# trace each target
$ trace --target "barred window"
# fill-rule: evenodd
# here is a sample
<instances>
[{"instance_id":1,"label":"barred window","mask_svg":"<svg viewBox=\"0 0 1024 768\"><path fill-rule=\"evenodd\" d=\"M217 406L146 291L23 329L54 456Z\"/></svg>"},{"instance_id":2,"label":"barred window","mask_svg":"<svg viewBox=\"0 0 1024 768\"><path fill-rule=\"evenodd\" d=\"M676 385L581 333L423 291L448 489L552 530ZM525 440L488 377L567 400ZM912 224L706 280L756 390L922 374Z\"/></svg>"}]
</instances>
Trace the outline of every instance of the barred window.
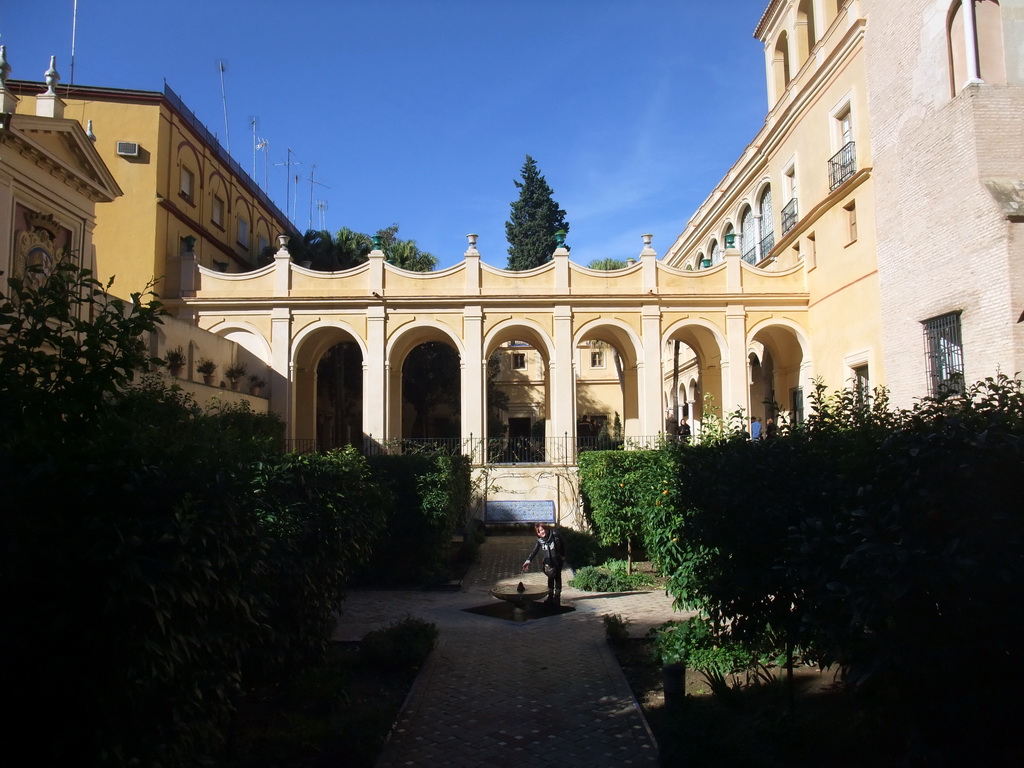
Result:
<instances>
[{"instance_id":1,"label":"barred window","mask_svg":"<svg viewBox=\"0 0 1024 768\"><path fill-rule=\"evenodd\" d=\"M964 391L964 375L963 352L961 329L961 313L958 311L926 320L923 323L929 394L934 397L953 392L959 393Z\"/></svg>"}]
</instances>

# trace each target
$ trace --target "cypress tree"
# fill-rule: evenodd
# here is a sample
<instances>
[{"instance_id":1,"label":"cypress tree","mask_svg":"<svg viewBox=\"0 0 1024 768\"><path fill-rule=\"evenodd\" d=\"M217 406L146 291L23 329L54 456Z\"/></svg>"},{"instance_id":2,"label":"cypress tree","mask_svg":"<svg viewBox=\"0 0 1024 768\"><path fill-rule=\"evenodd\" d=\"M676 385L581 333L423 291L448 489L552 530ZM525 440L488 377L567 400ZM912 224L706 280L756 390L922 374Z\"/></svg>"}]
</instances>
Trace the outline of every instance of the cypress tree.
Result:
<instances>
[{"instance_id":1,"label":"cypress tree","mask_svg":"<svg viewBox=\"0 0 1024 768\"><path fill-rule=\"evenodd\" d=\"M507 269L519 271L531 269L550 261L556 246L556 233L560 230L568 233L569 225L565 219L566 211L560 208L552 196L552 190L540 173L534 159L528 154L521 171L522 181L514 180L515 185L520 191L519 199L512 203L510 220L506 222L506 236L509 243Z\"/></svg>"}]
</instances>

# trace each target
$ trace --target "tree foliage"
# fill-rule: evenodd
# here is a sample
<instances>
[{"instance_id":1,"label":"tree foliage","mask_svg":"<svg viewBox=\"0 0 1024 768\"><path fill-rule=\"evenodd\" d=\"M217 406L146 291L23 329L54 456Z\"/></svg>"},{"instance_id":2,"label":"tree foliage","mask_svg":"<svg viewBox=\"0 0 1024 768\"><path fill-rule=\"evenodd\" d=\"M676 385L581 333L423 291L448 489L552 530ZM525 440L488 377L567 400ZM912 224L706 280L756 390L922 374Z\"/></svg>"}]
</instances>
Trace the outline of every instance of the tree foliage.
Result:
<instances>
[{"instance_id":1,"label":"tree foliage","mask_svg":"<svg viewBox=\"0 0 1024 768\"><path fill-rule=\"evenodd\" d=\"M591 269L606 271L609 271L623 269L628 266L626 261L612 258L605 258L601 259L593 260L586 266Z\"/></svg>"},{"instance_id":2,"label":"tree foliage","mask_svg":"<svg viewBox=\"0 0 1024 768\"><path fill-rule=\"evenodd\" d=\"M307 230L301 240L292 242L289 247L293 259L298 262L310 261L310 268L319 271L331 272L349 269L366 262L373 245L371 236L356 232L348 228L342 228L332 236L327 230ZM438 261L434 255L419 248L414 240L404 240L397 237L399 225L394 224L377 231L376 236L380 238L386 261L394 266L411 271L428 272L436 268Z\"/></svg>"},{"instance_id":3,"label":"tree foliage","mask_svg":"<svg viewBox=\"0 0 1024 768\"><path fill-rule=\"evenodd\" d=\"M560 230L568 234L569 224L566 220L566 213L553 198L553 191L539 170L535 160L528 154L521 170L522 181L513 180L520 193L519 198L511 204L510 220L506 222L506 236L509 243L508 269L518 271L531 269L550 261L557 246L556 235Z\"/></svg>"},{"instance_id":4,"label":"tree foliage","mask_svg":"<svg viewBox=\"0 0 1024 768\"><path fill-rule=\"evenodd\" d=\"M459 382L460 360L458 353L452 346L443 342L426 342L413 349L408 356L403 367L403 400L411 405L416 415L412 431L412 437L449 437L445 435L431 434L430 416L439 408L447 407L454 415L458 415L461 388Z\"/></svg>"},{"instance_id":5,"label":"tree foliage","mask_svg":"<svg viewBox=\"0 0 1024 768\"><path fill-rule=\"evenodd\" d=\"M1024 382L1001 376L975 384L963 395L925 401L909 411L890 410L882 391L868 404L850 390L828 395L819 382L808 421L771 441L720 440L704 445L678 447L679 470L664 504L650 510L649 552L671 576L669 590L681 605L700 610L724 637L754 649L771 646L844 669L846 680L900 721L909 737L907 754L932 765L927 745L960 747L1000 738L1012 717L999 705L1001 691L1021 685L1020 642L1024 619L1014 608L1024 602L1024 515L1020 510L1019 478L1024 470Z\"/></svg>"},{"instance_id":6,"label":"tree foliage","mask_svg":"<svg viewBox=\"0 0 1024 768\"><path fill-rule=\"evenodd\" d=\"M109 296L88 272L61 261L49 275L39 272L9 282L11 294L0 298L0 480L4 501L0 511L0 581L4 620L0 625L0 682L3 688L2 731L10 748L47 765L156 765L172 768L215 763L238 697L254 672L277 679L321 651L327 641L342 582L367 552L383 519L379 500L360 457L280 457L283 426L275 416L255 414L243 404L202 411L189 395L137 370L153 361L145 352L145 336L156 329L161 307L134 295L129 303ZM56 722L61 738L38 740L39 729Z\"/></svg>"}]
</instances>

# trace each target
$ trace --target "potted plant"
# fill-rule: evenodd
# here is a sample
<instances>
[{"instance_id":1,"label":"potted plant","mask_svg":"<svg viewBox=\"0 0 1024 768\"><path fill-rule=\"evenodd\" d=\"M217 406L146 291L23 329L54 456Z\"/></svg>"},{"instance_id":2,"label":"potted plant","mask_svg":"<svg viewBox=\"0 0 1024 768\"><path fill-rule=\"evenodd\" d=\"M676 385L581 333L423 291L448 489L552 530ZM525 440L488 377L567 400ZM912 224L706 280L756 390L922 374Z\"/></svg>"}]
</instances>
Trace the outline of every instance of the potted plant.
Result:
<instances>
[{"instance_id":1,"label":"potted plant","mask_svg":"<svg viewBox=\"0 0 1024 768\"><path fill-rule=\"evenodd\" d=\"M208 385L213 385L214 375L218 365L208 358L200 358L196 366L197 372L203 375L204 383Z\"/></svg>"},{"instance_id":2,"label":"potted plant","mask_svg":"<svg viewBox=\"0 0 1024 768\"><path fill-rule=\"evenodd\" d=\"M259 396L263 387L264 387L266 382L256 374L251 374L248 380L249 382L250 394L254 396Z\"/></svg>"},{"instance_id":3,"label":"potted plant","mask_svg":"<svg viewBox=\"0 0 1024 768\"><path fill-rule=\"evenodd\" d=\"M225 375L231 385L232 391L237 391L240 386L240 379L244 377L248 371L246 363L237 363L237 362L228 366L225 371Z\"/></svg>"},{"instance_id":4,"label":"potted plant","mask_svg":"<svg viewBox=\"0 0 1024 768\"><path fill-rule=\"evenodd\" d=\"M165 363L171 375L176 378L180 376L186 361L185 353L183 347L180 345L166 350L166 356Z\"/></svg>"}]
</instances>

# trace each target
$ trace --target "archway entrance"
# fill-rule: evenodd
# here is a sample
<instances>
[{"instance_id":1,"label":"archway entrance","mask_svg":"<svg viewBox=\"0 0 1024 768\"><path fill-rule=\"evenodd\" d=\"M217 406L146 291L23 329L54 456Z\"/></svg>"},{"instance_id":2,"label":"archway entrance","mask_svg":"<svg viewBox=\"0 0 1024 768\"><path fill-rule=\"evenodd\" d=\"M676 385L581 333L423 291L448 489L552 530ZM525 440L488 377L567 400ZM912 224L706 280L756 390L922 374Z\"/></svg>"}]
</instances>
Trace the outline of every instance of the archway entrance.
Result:
<instances>
[{"instance_id":1,"label":"archway entrance","mask_svg":"<svg viewBox=\"0 0 1024 768\"><path fill-rule=\"evenodd\" d=\"M351 445L361 450L363 445L362 413L363 409L363 386L362 355L358 345L352 342L342 342L329 348L318 363L316 375L316 421L317 441L320 448L325 450Z\"/></svg>"},{"instance_id":2,"label":"archway entrance","mask_svg":"<svg viewBox=\"0 0 1024 768\"><path fill-rule=\"evenodd\" d=\"M461 434L460 407L461 398L460 375L461 364L458 352L450 345L441 341L427 341L413 348L406 357L402 367L402 437L426 440L457 440Z\"/></svg>"}]
</instances>

